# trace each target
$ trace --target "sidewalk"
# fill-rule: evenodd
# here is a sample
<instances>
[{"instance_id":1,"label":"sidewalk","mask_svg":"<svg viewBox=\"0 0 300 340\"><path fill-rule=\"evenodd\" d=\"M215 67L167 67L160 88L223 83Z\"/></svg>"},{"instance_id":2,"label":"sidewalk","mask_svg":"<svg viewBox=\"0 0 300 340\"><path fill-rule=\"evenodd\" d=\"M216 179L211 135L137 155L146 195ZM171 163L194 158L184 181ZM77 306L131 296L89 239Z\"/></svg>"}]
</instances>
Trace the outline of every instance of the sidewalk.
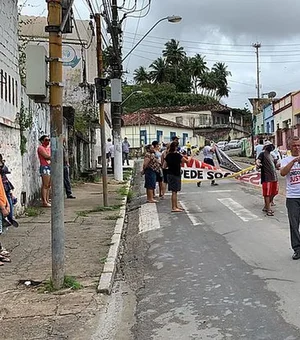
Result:
<instances>
[{"instance_id":1,"label":"sidewalk","mask_svg":"<svg viewBox=\"0 0 300 340\"><path fill-rule=\"evenodd\" d=\"M83 288L75 291L70 289L66 289L55 294L45 292L45 286L35 287L18 284L19 280L42 281L49 280L51 273L51 210L43 207L39 216L18 218L20 228L10 228L1 238L2 245L11 252L11 263L6 263L0 269L0 316L1 320L0 333L0 339L10 340L17 339L27 340L42 339L64 339L81 340L90 339L97 324L97 315L107 299L104 295L95 293L99 282L99 278L106 260L117 220L120 213L120 209L124 196L124 184L118 184L111 180L108 186L110 211L102 208L102 183L85 183L73 188L76 200L65 200L65 259L66 275L74 277Z\"/></svg>"}]
</instances>

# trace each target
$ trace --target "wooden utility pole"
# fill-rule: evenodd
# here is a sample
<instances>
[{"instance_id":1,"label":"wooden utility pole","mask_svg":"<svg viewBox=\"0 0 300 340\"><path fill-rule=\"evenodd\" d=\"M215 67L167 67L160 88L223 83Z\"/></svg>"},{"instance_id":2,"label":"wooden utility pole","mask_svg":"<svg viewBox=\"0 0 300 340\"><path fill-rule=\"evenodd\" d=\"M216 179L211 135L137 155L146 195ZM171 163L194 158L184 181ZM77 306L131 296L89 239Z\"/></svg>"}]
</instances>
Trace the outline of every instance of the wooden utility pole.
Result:
<instances>
[{"instance_id":1,"label":"wooden utility pole","mask_svg":"<svg viewBox=\"0 0 300 340\"><path fill-rule=\"evenodd\" d=\"M98 92L100 92L100 98L98 98L100 115L99 119L101 130L101 144L102 166L102 172L103 194L103 205L108 207L108 196L107 173L106 147L105 128L105 113L104 109L105 95L105 91L106 79L103 79L103 57L102 48L101 25L101 16L97 13L95 16L96 27L97 45L97 65L98 81L96 85L98 88Z\"/></svg>"},{"instance_id":2,"label":"wooden utility pole","mask_svg":"<svg viewBox=\"0 0 300 340\"><path fill-rule=\"evenodd\" d=\"M64 204L63 181L63 121L62 98L63 93L62 76L62 36L60 31L60 27L62 22L62 0L47 0L48 6L48 25L45 30L49 33L49 55L50 71L49 75L50 99L50 117L51 139L51 180L52 192L51 213L52 269L52 277L54 288L58 289L62 288L64 281L65 268L64 259L65 236L64 229Z\"/></svg>"}]
</instances>

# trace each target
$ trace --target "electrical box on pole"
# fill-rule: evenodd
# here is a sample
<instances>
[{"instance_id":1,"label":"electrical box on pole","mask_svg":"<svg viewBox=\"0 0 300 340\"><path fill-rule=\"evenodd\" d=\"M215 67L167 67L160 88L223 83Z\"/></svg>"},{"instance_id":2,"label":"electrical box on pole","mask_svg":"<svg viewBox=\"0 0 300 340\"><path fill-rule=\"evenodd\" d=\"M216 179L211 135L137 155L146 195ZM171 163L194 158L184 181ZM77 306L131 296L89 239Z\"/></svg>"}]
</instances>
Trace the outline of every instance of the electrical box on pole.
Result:
<instances>
[{"instance_id":1,"label":"electrical box on pole","mask_svg":"<svg viewBox=\"0 0 300 340\"><path fill-rule=\"evenodd\" d=\"M61 5L62 3L62 22L65 22L65 24L62 30L62 33L72 33L72 31L73 25L72 27L73 13L72 8L70 8L72 5L73 1L69 0L62 0Z\"/></svg>"}]
</instances>

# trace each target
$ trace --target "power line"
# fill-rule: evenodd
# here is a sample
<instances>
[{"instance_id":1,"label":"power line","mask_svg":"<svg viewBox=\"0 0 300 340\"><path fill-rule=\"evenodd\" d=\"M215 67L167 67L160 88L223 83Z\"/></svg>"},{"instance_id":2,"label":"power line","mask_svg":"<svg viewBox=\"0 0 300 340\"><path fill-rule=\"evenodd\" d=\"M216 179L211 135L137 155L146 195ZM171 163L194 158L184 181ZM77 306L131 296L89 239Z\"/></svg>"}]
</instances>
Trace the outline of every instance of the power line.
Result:
<instances>
[{"instance_id":1,"label":"power line","mask_svg":"<svg viewBox=\"0 0 300 340\"><path fill-rule=\"evenodd\" d=\"M205 55L214 55L237 56L253 57L253 51L241 51L243 50L238 51L234 50L214 49L197 47L193 46L193 47L182 45L185 49L187 51L198 53ZM300 50L293 50L289 51L261 51L261 57L287 57L300 56ZM139 44L142 46L161 50L164 49L165 44L157 42L150 41L146 38L144 43ZM125 37L127 38L123 40L129 44L133 44L132 43L133 38L129 37ZM208 51L215 51L215 53L207 52ZM284 52L287 53L280 54Z\"/></svg>"},{"instance_id":2,"label":"power line","mask_svg":"<svg viewBox=\"0 0 300 340\"><path fill-rule=\"evenodd\" d=\"M230 44L222 43L206 42L200 41L182 40L182 39L179 41L195 44L206 45L219 46L238 47L249 47L252 45L250 44ZM263 44L263 46L270 47L286 47L291 46L289 47L296 46L300 46L300 42L299 44ZM160 40L164 40L166 41L170 39L170 38L165 37L161 37L150 35L149 34L149 38L152 38ZM125 34L129 34L133 35L135 33L127 31L123 33ZM136 34L141 36L143 35L141 34Z\"/></svg>"}]
</instances>

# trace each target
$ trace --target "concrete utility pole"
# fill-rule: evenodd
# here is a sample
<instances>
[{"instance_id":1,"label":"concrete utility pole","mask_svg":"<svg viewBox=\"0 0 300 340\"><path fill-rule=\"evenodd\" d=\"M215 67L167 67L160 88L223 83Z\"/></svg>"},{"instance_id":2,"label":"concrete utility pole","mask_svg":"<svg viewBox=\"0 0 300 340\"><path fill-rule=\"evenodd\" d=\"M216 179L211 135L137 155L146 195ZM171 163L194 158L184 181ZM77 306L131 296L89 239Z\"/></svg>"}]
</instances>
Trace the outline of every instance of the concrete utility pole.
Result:
<instances>
[{"instance_id":1,"label":"concrete utility pole","mask_svg":"<svg viewBox=\"0 0 300 340\"><path fill-rule=\"evenodd\" d=\"M258 114L259 110L260 89L260 76L259 57L259 50L262 44L257 42L252 45L256 50L256 63L257 83L257 100L253 111L254 115L252 113L252 127L251 136L252 152L252 156L253 158L255 153L254 146L254 139L255 129L256 115Z\"/></svg>"},{"instance_id":2,"label":"concrete utility pole","mask_svg":"<svg viewBox=\"0 0 300 340\"><path fill-rule=\"evenodd\" d=\"M122 91L121 76L122 78L122 64L121 51L119 41L119 36L121 32L120 24L118 18L118 13L117 0L111 0L112 16L112 21L111 34L114 52L114 58L112 67L113 71L113 79L111 79L111 109L113 132L113 137L115 150L114 165L114 178L118 181L123 181L122 152L121 127L121 113Z\"/></svg>"},{"instance_id":3,"label":"concrete utility pole","mask_svg":"<svg viewBox=\"0 0 300 340\"><path fill-rule=\"evenodd\" d=\"M102 166L102 173L103 195L103 205L108 207L108 197L107 174L106 146L105 129L105 120L104 103L106 98L105 91L104 87L107 85L106 81L103 77L103 59L102 48L101 25L101 16L97 13L95 16L96 27L97 45L97 68L98 78L96 81L97 93L99 94L97 100L99 103L100 118L101 136L101 144Z\"/></svg>"},{"instance_id":4,"label":"concrete utility pole","mask_svg":"<svg viewBox=\"0 0 300 340\"><path fill-rule=\"evenodd\" d=\"M50 79L49 83L50 89L50 117L51 139L51 180L52 192L51 215L52 254L52 277L54 288L57 289L62 288L64 281L65 268L64 267L64 247L65 243L64 222L64 204L63 181L63 121L62 98L63 94L62 75L62 38L60 28L62 21L62 0L47 0L48 6L48 25L45 30L49 33L49 51L50 73Z\"/></svg>"},{"instance_id":5,"label":"concrete utility pole","mask_svg":"<svg viewBox=\"0 0 300 340\"><path fill-rule=\"evenodd\" d=\"M252 45L256 50L256 64L257 80L257 99L260 99L260 75L259 58L259 48L261 48L261 43L256 43Z\"/></svg>"}]
</instances>

